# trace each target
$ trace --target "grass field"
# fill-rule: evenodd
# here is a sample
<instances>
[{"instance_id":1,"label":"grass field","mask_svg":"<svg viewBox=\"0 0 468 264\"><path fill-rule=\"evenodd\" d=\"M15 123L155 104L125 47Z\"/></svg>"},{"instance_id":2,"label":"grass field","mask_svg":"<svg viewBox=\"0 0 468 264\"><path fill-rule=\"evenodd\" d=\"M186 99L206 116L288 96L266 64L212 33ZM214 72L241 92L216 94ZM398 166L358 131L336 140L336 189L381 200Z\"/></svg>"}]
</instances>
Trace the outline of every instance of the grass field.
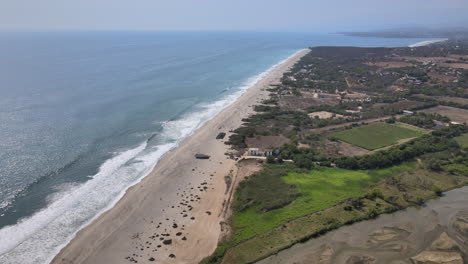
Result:
<instances>
[{"instance_id":1,"label":"grass field","mask_svg":"<svg viewBox=\"0 0 468 264\"><path fill-rule=\"evenodd\" d=\"M328 208L341 202L349 198L361 196L368 192L368 187L386 177L398 174L404 171L411 170L414 166L413 162L385 169L362 171L355 171L336 168L323 168L312 170L307 173L290 173L284 176L279 179L290 185L296 186L296 190L301 194L293 202L286 206L278 209L262 212L257 206L253 206L241 211L235 212L232 219L233 233L233 242L236 243L268 231L275 227L297 218L303 216ZM270 192L275 192L275 190L270 190Z\"/></svg>"},{"instance_id":2,"label":"grass field","mask_svg":"<svg viewBox=\"0 0 468 264\"><path fill-rule=\"evenodd\" d=\"M468 184L468 174L464 173L454 174L447 177L446 173L439 173L417 168L415 163L392 168L388 170L370 171L371 178L378 178L387 175L400 174L395 177L396 181L381 181L372 187L380 189L385 197L392 197L392 203L387 202L391 200L378 198L374 199L363 199L364 206L360 209L345 210L347 206L352 205L351 202L340 203L324 210L294 219L278 226L265 233L236 244L223 244L219 249L220 254L218 259L223 258L222 263L254 263L259 260L272 255L295 244L300 243L346 224L373 218L369 213L375 213L379 214L392 212L400 208L405 208L436 197L433 189L427 187L428 182L444 190L448 190ZM302 182L304 177L300 176L297 181ZM408 172L399 174L399 172L406 170L406 165ZM343 180L338 180L340 189ZM211 263L218 263L215 258ZM332 170L334 175L338 170ZM352 181L358 181L361 176ZM363 176L367 181L369 179ZM335 178L332 182L336 182Z\"/></svg>"},{"instance_id":3,"label":"grass field","mask_svg":"<svg viewBox=\"0 0 468 264\"><path fill-rule=\"evenodd\" d=\"M455 138L455 139L458 143L459 144L463 147L468 147L468 133L466 134L465 134L461 136Z\"/></svg>"},{"instance_id":4,"label":"grass field","mask_svg":"<svg viewBox=\"0 0 468 264\"><path fill-rule=\"evenodd\" d=\"M399 140L419 136L425 133L423 129L403 124L390 124L383 122L377 122L372 124L342 131L332 134L332 136L340 140L368 150L373 150L396 144Z\"/></svg>"}]
</instances>

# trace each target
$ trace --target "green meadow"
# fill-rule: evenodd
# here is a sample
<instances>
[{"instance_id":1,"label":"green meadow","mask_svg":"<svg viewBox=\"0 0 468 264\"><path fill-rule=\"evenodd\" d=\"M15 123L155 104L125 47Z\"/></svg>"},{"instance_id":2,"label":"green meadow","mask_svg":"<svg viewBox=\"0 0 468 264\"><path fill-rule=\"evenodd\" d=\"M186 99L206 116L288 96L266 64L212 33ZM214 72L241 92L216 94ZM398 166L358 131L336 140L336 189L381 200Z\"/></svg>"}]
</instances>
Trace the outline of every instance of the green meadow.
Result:
<instances>
[{"instance_id":1,"label":"green meadow","mask_svg":"<svg viewBox=\"0 0 468 264\"><path fill-rule=\"evenodd\" d=\"M276 178L280 183L262 185L264 186L260 189L256 189L255 196L242 197L255 205L249 207L235 210L232 220L233 232L233 242L237 243L267 231L294 219L328 208L353 197L357 197L365 195L369 190L370 186L387 177L412 169L416 165L413 163L406 163L401 165L379 170L355 171L343 169L323 167L302 173L296 172L289 172L284 176ZM262 198L269 199L276 194L280 195L276 190L280 184L293 188L298 194L287 197L294 199L291 203L280 208L267 211L260 209L263 203ZM254 175L240 188L239 192L258 187ZM286 165L268 165L266 171L271 171L278 167L280 171ZM284 198L277 198L284 204ZM237 201L241 198L237 195ZM249 181L255 182L250 185Z\"/></svg>"},{"instance_id":2,"label":"green meadow","mask_svg":"<svg viewBox=\"0 0 468 264\"><path fill-rule=\"evenodd\" d=\"M419 136L425 133L425 130L415 127L399 123L400 124L390 124L383 122L378 122L371 124L347 130L342 131L332 134L332 136L340 140L368 150L373 150L396 144L397 144L399 140Z\"/></svg>"}]
</instances>

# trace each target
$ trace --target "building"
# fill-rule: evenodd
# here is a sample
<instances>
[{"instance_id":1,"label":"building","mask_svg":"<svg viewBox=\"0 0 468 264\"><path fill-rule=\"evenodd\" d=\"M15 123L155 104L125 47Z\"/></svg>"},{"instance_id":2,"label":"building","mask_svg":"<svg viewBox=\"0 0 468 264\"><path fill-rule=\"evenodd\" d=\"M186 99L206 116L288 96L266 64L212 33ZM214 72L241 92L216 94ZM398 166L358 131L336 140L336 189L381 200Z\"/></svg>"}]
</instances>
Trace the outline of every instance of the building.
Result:
<instances>
[{"instance_id":1,"label":"building","mask_svg":"<svg viewBox=\"0 0 468 264\"><path fill-rule=\"evenodd\" d=\"M264 157L275 155L279 155L281 151L277 148L278 149L267 149L263 151L258 148L249 148L247 152L247 156L266 156Z\"/></svg>"},{"instance_id":2,"label":"building","mask_svg":"<svg viewBox=\"0 0 468 264\"><path fill-rule=\"evenodd\" d=\"M403 110L403 114L406 115L413 115L414 113L414 112L406 110Z\"/></svg>"},{"instance_id":3,"label":"building","mask_svg":"<svg viewBox=\"0 0 468 264\"><path fill-rule=\"evenodd\" d=\"M259 150L258 148L249 148L248 151L248 155L251 156L258 156L260 155Z\"/></svg>"}]
</instances>

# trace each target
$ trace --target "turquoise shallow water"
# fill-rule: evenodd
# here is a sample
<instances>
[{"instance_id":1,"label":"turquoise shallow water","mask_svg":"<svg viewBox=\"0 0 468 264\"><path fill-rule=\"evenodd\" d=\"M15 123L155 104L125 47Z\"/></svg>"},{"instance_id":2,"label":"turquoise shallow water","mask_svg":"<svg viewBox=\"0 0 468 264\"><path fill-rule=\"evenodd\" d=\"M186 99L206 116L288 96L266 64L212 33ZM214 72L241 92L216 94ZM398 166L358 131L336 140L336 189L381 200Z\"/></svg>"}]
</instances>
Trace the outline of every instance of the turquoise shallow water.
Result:
<instances>
[{"instance_id":1,"label":"turquoise shallow water","mask_svg":"<svg viewBox=\"0 0 468 264\"><path fill-rule=\"evenodd\" d=\"M418 42L423 39L389 39L346 37L339 35L303 33L255 32L44 32L24 33L0 33L0 136L0 263L46 263L70 238L77 230L115 202L127 188L149 172L162 155L229 104L271 67L301 49L309 46L330 45L379 46L405 46Z\"/></svg>"}]
</instances>

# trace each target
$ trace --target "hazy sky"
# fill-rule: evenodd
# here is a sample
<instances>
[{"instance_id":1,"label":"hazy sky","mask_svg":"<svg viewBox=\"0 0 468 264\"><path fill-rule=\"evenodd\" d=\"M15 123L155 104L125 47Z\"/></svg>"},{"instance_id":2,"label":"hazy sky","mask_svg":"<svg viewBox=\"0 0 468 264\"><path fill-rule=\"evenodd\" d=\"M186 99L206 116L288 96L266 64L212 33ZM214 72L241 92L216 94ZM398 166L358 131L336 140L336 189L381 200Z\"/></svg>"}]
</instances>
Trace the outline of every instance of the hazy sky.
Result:
<instances>
[{"instance_id":1,"label":"hazy sky","mask_svg":"<svg viewBox=\"0 0 468 264\"><path fill-rule=\"evenodd\" d=\"M273 30L305 30L320 31L374 29L384 27L425 25L438 26L468 25L468 0L72 0L0 0L0 30L61 30L65 29L118 30Z\"/></svg>"}]
</instances>

